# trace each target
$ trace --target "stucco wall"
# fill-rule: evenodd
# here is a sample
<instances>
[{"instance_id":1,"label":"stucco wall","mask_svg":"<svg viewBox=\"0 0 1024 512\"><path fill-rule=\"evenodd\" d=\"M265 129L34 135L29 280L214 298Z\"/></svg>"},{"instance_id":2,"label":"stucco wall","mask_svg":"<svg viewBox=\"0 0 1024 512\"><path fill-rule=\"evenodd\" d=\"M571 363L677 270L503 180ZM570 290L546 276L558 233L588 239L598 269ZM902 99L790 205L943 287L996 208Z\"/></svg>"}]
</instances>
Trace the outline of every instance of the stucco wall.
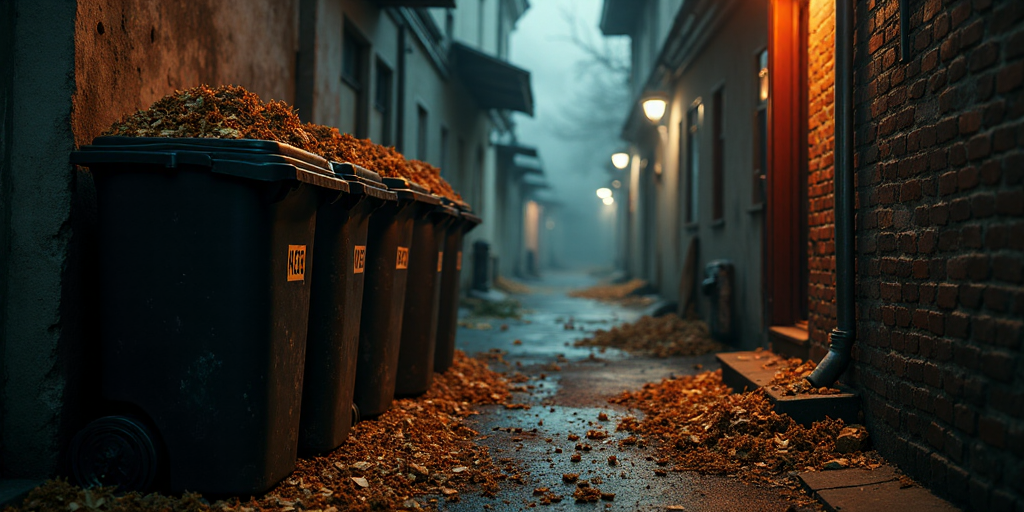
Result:
<instances>
[{"instance_id":1,"label":"stucco wall","mask_svg":"<svg viewBox=\"0 0 1024 512\"><path fill-rule=\"evenodd\" d=\"M666 263L672 267L664 276L680 276L686 252L693 238L699 236L698 281L703 278L703 266L715 259L728 259L735 265L734 301L734 324L738 346L752 348L763 342L762 261L763 212L753 205L753 185L755 126L753 122L758 103L757 55L767 46L767 4L762 2L739 2L730 16L684 72L677 83L673 103L681 105L668 120L668 143L676 149L667 153L666 173L675 175L665 183L676 185L674 189L663 191L671 198L661 212L664 227L661 237L671 240L673 231L682 234L677 246L666 246ZM685 137L680 142L680 123L686 123L686 112L698 98L704 106L703 122L699 130L700 168L697 183L699 196L696 226L686 227L684 218L687 199L690 195L685 184L686 164L680 165L680 150L685 159L687 152ZM719 224L712 220L713 174L713 96L720 86L723 92L724 175L723 218ZM698 291L700 312L705 319L710 313L710 300ZM678 289L678 281L662 285L663 290ZM737 65L723 66L722 62L733 62Z\"/></svg>"}]
</instances>

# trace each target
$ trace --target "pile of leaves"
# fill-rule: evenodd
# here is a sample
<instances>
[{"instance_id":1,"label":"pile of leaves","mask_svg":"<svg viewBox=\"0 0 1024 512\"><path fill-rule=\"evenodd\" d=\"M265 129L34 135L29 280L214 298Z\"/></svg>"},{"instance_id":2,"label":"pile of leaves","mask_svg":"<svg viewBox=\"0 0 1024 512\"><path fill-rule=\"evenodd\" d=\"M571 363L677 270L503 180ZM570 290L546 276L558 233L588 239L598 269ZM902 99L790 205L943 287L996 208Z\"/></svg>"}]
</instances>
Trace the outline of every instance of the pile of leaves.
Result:
<instances>
[{"instance_id":1,"label":"pile of leaves","mask_svg":"<svg viewBox=\"0 0 1024 512\"><path fill-rule=\"evenodd\" d=\"M575 341L574 346L611 347L623 350L633 354L652 355L656 357L691 356L725 350L723 346L711 338L706 324L699 320L684 320L673 313L659 317L642 316L639 320L606 330L598 330L592 337Z\"/></svg>"},{"instance_id":2,"label":"pile of leaves","mask_svg":"<svg viewBox=\"0 0 1024 512\"><path fill-rule=\"evenodd\" d=\"M349 134L341 134L336 128L302 122L292 107L281 101L262 101L256 94L237 86L223 86L216 88L201 85L190 89L176 92L158 100L150 108L127 115L113 125L104 135L139 137L178 137L269 140L286 143L332 161L353 163L374 171L385 177L403 178L425 187L432 193L461 203L461 198L440 175L440 171L426 163L408 160L394 148L378 145L367 139L359 139Z\"/></svg>"},{"instance_id":3,"label":"pile of leaves","mask_svg":"<svg viewBox=\"0 0 1024 512\"><path fill-rule=\"evenodd\" d=\"M794 470L800 471L854 467L877 468L883 463L878 453L852 450L842 453L836 448L839 436L856 436L866 440L867 432L860 426L845 426L841 420L827 420L813 423L809 428L799 425L790 416L777 414L762 389L740 394L732 394L730 388L723 384L720 370L696 375L664 380L657 384L646 384L641 391L625 393L609 401L637 409L645 413L642 421L630 416L622 419L616 427L675 449L670 452L677 471L695 471L706 474L734 474L749 480L771 481ZM864 444L850 444L862 449Z\"/></svg>"},{"instance_id":4,"label":"pile of leaves","mask_svg":"<svg viewBox=\"0 0 1024 512\"><path fill-rule=\"evenodd\" d=\"M196 493L175 497L157 494L143 495L132 493L117 497L113 488L83 489L60 480L51 481L33 490L19 507L8 507L5 512L37 511L72 512L80 509L133 512L147 510L187 511L232 510L247 511L280 510L366 511L419 508L422 504L414 503L413 497L434 495L457 501L460 493L478 488L486 495L493 496L504 479L521 480L513 467L498 468L486 448L473 441L479 435L463 423L463 418L475 413L474 405L504 403L510 395L507 381L480 362L457 350L453 366L443 374L435 375L434 384L425 396L415 399L397 400L391 410L376 419L357 423L349 440L334 452L323 456L299 460L295 472L264 496L246 501L232 499L209 503Z\"/></svg>"},{"instance_id":5,"label":"pile of leaves","mask_svg":"<svg viewBox=\"0 0 1024 512\"><path fill-rule=\"evenodd\" d=\"M512 294L529 294L533 292L530 287L517 281L500 276L495 281L495 287L504 292Z\"/></svg>"},{"instance_id":6,"label":"pile of leaves","mask_svg":"<svg viewBox=\"0 0 1024 512\"><path fill-rule=\"evenodd\" d=\"M585 289L569 291L568 295L572 297L586 298L610 302L619 301L636 294L648 285L647 281L640 279L634 279L620 284L606 284L596 285Z\"/></svg>"},{"instance_id":7,"label":"pile of leaves","mask_svg":"<svg viewBox=\"0 0 1024 512\"><path fill-rule=\"evenodd\" d=\"M806 378L816 369L816 363L812 360L804 361L799 358L791 358L781 363L775 375L768 385L774 389L781 389L783 394L788 396L803 394L831 395L842 393L839 389L828 387L814 387Z\"/></svg>"}]
</instances>

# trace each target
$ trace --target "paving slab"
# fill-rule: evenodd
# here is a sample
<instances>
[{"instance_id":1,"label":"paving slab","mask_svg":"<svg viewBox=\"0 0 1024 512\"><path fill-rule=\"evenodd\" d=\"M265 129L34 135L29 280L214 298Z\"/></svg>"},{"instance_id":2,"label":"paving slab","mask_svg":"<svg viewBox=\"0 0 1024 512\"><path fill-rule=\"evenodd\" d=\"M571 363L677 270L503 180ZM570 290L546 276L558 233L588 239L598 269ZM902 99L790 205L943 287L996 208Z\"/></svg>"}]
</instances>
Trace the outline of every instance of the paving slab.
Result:
<instances>
[{"instance_id":1,"label":"paving slab","mask_svg":"<svg viewBox=\"0 0 1024 512\"><path fill-rule=\"evenodd\" d=\"M830 512L876 512L885 510L898 511L931 512L953 512L962 510L936 496L924 488L914 485L905 488L899 481L890 481L877 484L821 490L814 493Z\"/></svg>"},{"instance_id":2,"label":"paving slab","mask_svg":"<svg viewBox=\"0 0 1024 512\"><path fill-rule=\"evenodd\" d=\"M802 472L798 476L805 488L812 492L821 490L870 485L896 480L900 477L892 466L883 466L874 470L854 468L838 470Z\"/></svg>"}]
</instances>

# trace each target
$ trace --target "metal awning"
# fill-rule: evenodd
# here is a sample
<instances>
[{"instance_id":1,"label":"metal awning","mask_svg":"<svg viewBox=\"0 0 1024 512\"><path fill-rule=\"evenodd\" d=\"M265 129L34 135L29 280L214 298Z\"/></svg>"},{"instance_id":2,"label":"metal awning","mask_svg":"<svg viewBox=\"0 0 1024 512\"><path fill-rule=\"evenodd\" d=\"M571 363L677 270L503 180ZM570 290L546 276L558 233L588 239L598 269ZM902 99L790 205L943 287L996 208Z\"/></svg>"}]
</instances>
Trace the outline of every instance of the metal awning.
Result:
<instances>
[{"instance_id":1,"label":"metal awning","mask_svg":"<svg viewBox=\"0 0 1024 512\"><path fill-rule=\"evenodd\" d=\"M458 42L452 42L449 59L453 70L477 101L480 106L486 109L501 109L523 112L531 116L533 115L533 101L529 72Z\"/></svg>"},{"instance_id":2,"label":"metal awning","mask_svg":"<svg viewBox=\"0 0 1024 512\"><path fill-rule=\"evenodd\" d=\"M544 172L542 163L539 157L529 155L522 153L514 154L512 161L512 168L523 174L543 174Z\"/></svg>"},{"instance_id":3,"label":"metal awning","mask_svg":"<svg viewBox=\"0 0 1024 512\"><path fill-rule=\"evenodd\" d=\"M600 28L604 36L627 35L631 35L637 21L637 16L643 10L642 2L635 0L605 0L603 4L600 20Z\"/></svg>"},{"instance_id":4,"label":"metal awning","mask_svg":"<svg viewBox=\"0 0 1024 512\"><path fill-rule=\"evenodd\" d=\"M533 188L550 188L550 186L543 174L532 174L524 174L521 179L522 185Z\"/></svg>"}]
</instances>

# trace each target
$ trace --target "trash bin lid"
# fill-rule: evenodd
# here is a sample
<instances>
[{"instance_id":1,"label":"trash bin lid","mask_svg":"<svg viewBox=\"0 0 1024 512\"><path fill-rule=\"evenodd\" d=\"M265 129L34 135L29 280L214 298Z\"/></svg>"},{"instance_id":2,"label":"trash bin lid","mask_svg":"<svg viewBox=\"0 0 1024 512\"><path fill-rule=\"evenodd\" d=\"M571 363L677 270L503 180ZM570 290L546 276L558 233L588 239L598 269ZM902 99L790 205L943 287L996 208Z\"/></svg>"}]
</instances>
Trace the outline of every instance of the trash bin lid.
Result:
<instances>
[{"instance_id":1,"label":"trash bin lid","mask_svg":"<svg viewBox=\"0 0 1024 512\"><path fill-rule=\"evenodd\" d=\"M383 183L382 178L380 174L353 163L347 162L337 162L331 161L330 163L331 167L336 174L344 176L353 176L379 183Z\"/></svg>"},{"instance_id":2,"label":"trash bin lid","mask_svg":"<svg viewBox=\"0 0 1024 512\"><path fill-rule=\"evenodd\" d=\"M170 169L185 165L209 168L211 172L264 181L296 180L335 190L349 191L348 183L335 177L326 160L316 155L279 142L262 140L239 139L169 138L103 136L95 138L92 145L82 147L71 154L71 163L88 167L124 164L142 164L155 165Z\"/></svg>"},{"instance_id":3,"label":"trash bin lid","mask_svg":"<svg viewBox=\"0 0 1024 512\"><path fill-rule=\"evenodd\" d=\"M330 165L336 176L346 181L349 185L351 194L362 194L382 200L389 201L393 201L397 200L397 194L387 189L382 180L381 176L377 173L355 164L348 162L337 162L331 161Z\"/></svg>"},{"instance_id":4,"label":"trash bin lid","mask_svg":"<svg viewBox=\"0 0 1024 512\"><path fill-rule=\"evenodd\" d=\"M441 198L432 194L428 193L426 188L403 178L384 178L383 181L387 188L397 193L399 200L411 201L425 203L432 205L441 205Z\"/></svg>"}]
</instances>

